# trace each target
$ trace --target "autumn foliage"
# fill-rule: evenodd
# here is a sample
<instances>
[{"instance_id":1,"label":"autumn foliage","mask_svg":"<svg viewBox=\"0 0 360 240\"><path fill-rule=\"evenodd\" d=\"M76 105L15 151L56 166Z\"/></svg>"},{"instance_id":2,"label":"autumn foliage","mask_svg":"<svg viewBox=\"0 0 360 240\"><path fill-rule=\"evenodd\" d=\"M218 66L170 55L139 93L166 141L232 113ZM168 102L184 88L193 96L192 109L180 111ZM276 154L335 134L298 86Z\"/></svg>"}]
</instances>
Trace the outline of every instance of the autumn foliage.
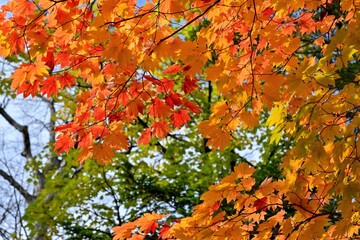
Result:
<instances>
[{"instance_id":1,"label":"autumn foliage","mask_svg":"<svg viewBox=\"0 0 360 240\"><path fill-rule=\"evenodd\" d=\"M192 216L173 221L165 215L150 213L135 221L114 228L114 239L145 239L146 235L157 234L163 239L353 239L359 236L360 216L360 149L359 136L360 114L358 52L360 48L360 2L349 0L325 0L303 1L271 0L176 0L148 1L141 5L132 0L100 0L96 1L78 0L60 1L36 0L13 0L0 9L0 54L4 57L25 52L28 62L19 65L12 75L12 87L25 96L40 94L47 97L56 96L61 89L82 86L82 90L78 93L76 113L71 123L57 127L58 136L54 148L59 153L75 148L79 149L78 160L96 159L101 165L110 162L116 151L128 151L130 141L135 140L140 145L167 138L171 132L187 126L190 122L197 125L199 134L207 139L206 146L214 151L229 147L238 128L253 128L261 124L272 128L271 140L276 143L282 138L294 140L294 144L282 161L283 179L275 181L269 178L258 184L252 176L256 169L244 163L237 166L231 174L211 187L201 198L203 202L194 208ZM206 110L197 103L196 92L208 90L208 84L212 84L212 93L218 97L211 105L209 117L205 121L197 122L197 114ZM140 133L128 133L127 126L138 123L144 127ZM269 110L270 114L265 123L260 121L261 114Z\"/></svg>"}]
</instances>

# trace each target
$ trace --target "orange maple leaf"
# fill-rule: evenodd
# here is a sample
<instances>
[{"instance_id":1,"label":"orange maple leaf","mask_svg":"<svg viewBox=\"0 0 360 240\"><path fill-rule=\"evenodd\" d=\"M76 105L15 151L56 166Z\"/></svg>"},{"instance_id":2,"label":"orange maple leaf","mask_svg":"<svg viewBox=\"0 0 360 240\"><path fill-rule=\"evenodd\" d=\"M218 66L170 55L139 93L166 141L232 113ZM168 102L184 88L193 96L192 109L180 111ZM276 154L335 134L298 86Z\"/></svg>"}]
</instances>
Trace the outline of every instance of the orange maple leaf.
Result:
<instances>
[{"instance_id":1,"label":"orange maple leaf","mask_svg":"<svg viewBox=\"0 0 360 240\"><path fill-rule=\"evenodd\" d=\"M224 131L223 131L220 129L214 129L212 132L212 134L207 143L207 146L211 146L213 149L214 150L218 149L222 150L229 146L231 144L231 140L232 138L230 134L230 132Z\"/></svg>"},{"instance_id":2,"label":"orange maple leaf","mask_svg":"<svg viewBox=\"0 0 360 240\"><path fill-rule=\"evenodd\" d=\"M136 220L135 222L139 227L140 225L140 231L144 232L144 234L146 234L150 232L155 232L155 231L158 226L158 225L157 221L165 217L165 215L161 214L157 214L153 212L151 213L145 213L144 216Z\"/></svg>"},{"instance_id":3,"label":"orange maple leaf","mask_svg":"<svg viewBox=\"0 0 360 240\"><path fill-rule=\"evenodd\" d=\"M107 144L95 144L93 147L93 158L99 162L99 163L104 165L112 161L112 157L114 156L114 152L112 147L111 147Z\"/></svg>"},{"instance_id":4,"label":"orange maple leaf","mask_svg":"<svg viewBox=\"0 0 360 240\"><path fill-rule=\"evenodd\" d=\"M111 131L110 132L107 136L106 134L105 140L110 146L116 150L127 150L129 146L128 139L128 138L121 130L117 129Z\"/></svg>"},{"instance_id":5,"label":"orange maple leaf","mask_svg":"<svg viewBox=\"0 0 360 240\"><path fill-rule=\"evenodd\" d=\"M114 227L113 230L114 233L113 240L121 240L125 238L129 238L130 237L133 230L135 229L136 225L136 224L132 222L127 222L129 223L125 223L120 226Z\"/></svg>"},{"instance_id":6,"label":"orange maple leaf","mask_svg":"<svg viewBox=\"0 0 360 240\"><path fill-rule=\"evenodd\" d=\"M251 176L252 176L255 171L255 169L247 164L245 163L241 163L234 167L234 171L236 175L237 178L247 178Z\"/></svg>"},{"instance_id":7,"label":"orange maple leaf","mask_svg":"<svg viewBox=\"0 0 360 240\"><path fill-rule=\"evenodd\" d=\"M14 72L11 77L13 79L11 87L16 88L20 87L23 83L28 83L33 84L36 80L47 76L49 67L43 62L41 60L37 60L36 62L29 64L21 64Z\"/></svg>"}]
</instances>

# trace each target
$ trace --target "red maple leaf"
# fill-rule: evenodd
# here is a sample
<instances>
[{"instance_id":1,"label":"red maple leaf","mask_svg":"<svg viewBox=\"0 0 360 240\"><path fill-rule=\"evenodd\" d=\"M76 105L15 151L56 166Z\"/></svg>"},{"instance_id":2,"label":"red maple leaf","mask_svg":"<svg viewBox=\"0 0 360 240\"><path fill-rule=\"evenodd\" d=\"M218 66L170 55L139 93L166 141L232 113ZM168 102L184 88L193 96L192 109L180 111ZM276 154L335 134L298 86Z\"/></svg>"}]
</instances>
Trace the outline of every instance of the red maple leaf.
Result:
<instances>
[{"instance_id":1,"label":"red maple leaf","mask_svg":"<svg viewBox=\"0 0 360 240\"><path fill-rule=\"evenodd\" d=\"M262 210L264 211L267 204L267 202L268 198L266 197L262 197L264 198L258 199L254 202L254 208L255 206L257 210Z\"/></svg>"},{"instance_id":2,"label":"red maple leaf","mask_svg":"<svg viewBox=\"0 0 360 240\"><path fill-rule=\"evenodd\" d=\"M181 68L180 64L174 64L172 65L165 70L164 73L169 74L175 74L179 72L180 72Z\"/></svg>"},{"instance_id":3,"label":"red maple leaf","mask_svg":"<svg viewBox=\"0 0 360 240\"><path fill-rule=\"evenodd\" d=\"M182 104L181 95L177 93L171 93L165 97L165 101L169 107L174 108L174 106L180 106Z\"/></svg>"},{"instance_id":4,"label":"red maple leaf","mask_svg":"<svg viewBox=\"0 0 360 240\"><path fill-rule=\"evenodd\" d=\"M166 78L165 78L161 80L161 84L158 86L157 91L160 92L164 92L166 93L172 90L175 83L173 80L170 80Z\"/></svg>"},{"instance_id":5,"label":"red maple leaf","mask_svg":"<svg viewBox=\"0 0 360 240\"><path fill-rule=\"evenodd\" d=\"M170 131L170 129L167 123L163 121L157 121L159 122L154 122L152 125L152 131L156 137L161 138L165 137Z\"/></svg>"},{"instance_id":6,"label":"red maple leaf","mask_svg":"<svg viewBox=\"0 0 360 240\"><path fill-rule=\"evenodd\" d=\"M190 119L189 114L188 116L188 111L182 109L174 113L171 117L172 122L176 128L180 128L182 125L186 125L187 123Z\"/></svg>"},{"instance_id":7,"label":"red maple leaf","mask_svg":"<svg viewBox=\"0 0 360 240\"><path fill-rule=\"evenodd\" d=\"M264 17L269 18L273 16L271 15L275 13L275 12L273 8L271 7L266 8L263 12L262 12Z\"/></svg>"},{"instance_id":8,"label":"red maple leaf","mask_svg":"<svg viewBox=\"0 0 360 240\"><path fill-rule=\"evenodd\" d=\"M41 92L42 96L47 95L49 97L54 94L56 97L58 93L58 85L57 80L55 76L51 76L42 82Z\"/></svg>"},{"instance_id":9,"label":"red maple leaf","mask_svg":"<svg viewBox=\"0 0 360 240\"><path fill-rule=\"evenodd\" d=\"M74 142L73 138L69 135L65 134L67 135L60 134L56 139L56 141L54 145L54 149L58 154L63 152L67 152L71 149L70 148L74 147Z\"/></svg>"},{"instance_id":10,"label":"red maple leaf","mask_svg":"<svg viewBox=\"0 0 360 240\"><path fill-rule=\"evenodd\" d=\"M192 112L196 114L200 113L201 112L201 108L195 103L191 101L184 99L184 107L188 109Z\"/></svg>"},{"instance_id":11,"label":"red maple leaf","mask_svg":"<svg viewBox=\"0 0 360 240\"><path fill-rule=\"evenodd\" d=\"M25 83L20 86L17 90L17 94L23 93L23 97L25 98L29 96L30 94L33 97L35 97L38 92L40 85L40 81L36 80L35 80L33 84L29 83Z\"/></svg>"},{"instance_id":12,"label":"red maple leaf","mask_svg":"<svg viewBox=\"0 0 360 240\"><path fill-rule=\"evenodd\" d=\"M168 224L164 224L159 232L159 238L162 239L168 239L169 237L168 232L169 234L170 226Z\"/></svg>"},{"instance_id":13,"label":"red maple leaf","mask_svg":"<svg viewBox=\"0 0 360 240\"><path fill-rule=\"evenodd\" d=\"M54 68L55 64L53 51L50 49L51 50L47 52L46 56L42 57L42 59L41 60L46 63L44 64L47 65L50 69L51 72Z\"/></svg>"},{"instance_id":14,"label":"red maple leaf","mask_svg":"<svg viewBox=\"0 0 360 240\"><path fill-rule=\"evenodd\" d=\"M151 129L149 128L147 128L142 131L140 136L138 140L138 145L142 145L140 144L146 145L150 142L151 138Z\"/></svg>"},{"instance_id":15,"label":"red maple leaf","mask_svg":"<svg viewBox=\"0 0 360 240\"><path fill-rule=\"evenodd\" d=\"M186 94L189 93L198 88L197 81L197 79L191 78L187 76L186 75L185 80L182 85L182 88L183 90Z\"/></svg>"},{"instance_id":16,"label":"red maple leaf","mask_svg":"<svg viewBox=\"0 0 360 240\"><path fill-rule=\"evenodd\" d=\"M168 116L170 108L169 110L169 108L164 102L156 98L153 102L153 104L149 107L148 111L150 116L152 116L156 118L164 117Z\"/></svg>"},{"instance_id":17,"label":"red maple leaf","mask_svg":"<svg viewBox=\"0 0 360 240\"><path fill-rule=\"evenodd\" d=\"M88 147L92 145L92 139L93 141L92 134L90 133L86 133L81 139L78 145L79 148L86 149L84 148Z\"/></svg>"},{"instance_id":18,"label":"red maple leaf","mask_svg":"<svg viewBox=\"0 0 360 240\"><path fill-rule=\"evenodd\" d=\"M61 89L62 88L66 87L70 87L76 84L75 79L76 78L72 75L66 72L67 73L63 73L65 74L63 75L58 76L58 80L60 84Z\"/></svg>"}]
</instances>

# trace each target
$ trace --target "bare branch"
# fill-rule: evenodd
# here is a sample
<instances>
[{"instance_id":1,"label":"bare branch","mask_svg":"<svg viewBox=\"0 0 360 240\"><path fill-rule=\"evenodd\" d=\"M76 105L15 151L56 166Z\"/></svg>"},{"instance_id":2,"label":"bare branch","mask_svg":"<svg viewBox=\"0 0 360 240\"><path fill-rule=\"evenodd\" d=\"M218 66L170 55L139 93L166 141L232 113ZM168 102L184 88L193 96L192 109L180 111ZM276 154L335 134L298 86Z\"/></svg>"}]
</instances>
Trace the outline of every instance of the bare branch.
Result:
<instances>
[{"instance_id":1,"label":"bare branch","mask_svg":"<svg viewBox=\"0 0 360 240\"><path fill-rule=\"evenodd\" d=\"M1 176L6 180L8 181L10 185L14 187L25 199L27 203L31 203L36 197L33 195L32 195L25 189L10 175L1 169L0 170L0 176Z\"/></svg>"},{"instance_id":2,"label":"bare branch","mask_svg":"<svg viewBox=\"0 0 360 240\"><path fill-rule=\"evenodd\" d=\"M2 115L9 124L22 133L23 136L24 148L23 152L20 154L23 156L27 158L27 159L31 159L32 157L31 146L30 142L30 138L28 128L27 126L24 126L20 124L7 113L4 109L5 108L0 107L0 115Z\"/></svg>"}]
</instances>

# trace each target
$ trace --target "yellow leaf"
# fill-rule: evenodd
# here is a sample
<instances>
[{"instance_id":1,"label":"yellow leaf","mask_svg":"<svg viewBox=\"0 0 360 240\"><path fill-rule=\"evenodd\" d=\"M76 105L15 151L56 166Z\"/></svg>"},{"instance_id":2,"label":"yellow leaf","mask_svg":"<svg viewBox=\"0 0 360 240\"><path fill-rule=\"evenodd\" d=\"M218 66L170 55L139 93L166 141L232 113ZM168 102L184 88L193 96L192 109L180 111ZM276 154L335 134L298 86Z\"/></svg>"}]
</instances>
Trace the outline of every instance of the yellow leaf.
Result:
<instances>
[{"instance_id":1,"label":"yellow leaf","mask_svg":"<svg viewBox=\"0 0 360 240\"><path fill-rule=\"evenodd\" d=\"M282 131L282 129L278 127L277 127L272 130L270 139L270 143L275 143L277 144L280 140L283 134Z\"/></svg>"},{"instance_id":2,"label":"yellow leaf","mask_svg":"<svg viewBox=\"0 0 360 240\"><path fill-rule=\"evenodd\" d=\"M282 123L286 113L285 105L284 107L283 103L275 103L275 105L272 109L269 117L266 122L266 125L269 126L277 126L281 124Z\"/></svg>"}]
</instances>

